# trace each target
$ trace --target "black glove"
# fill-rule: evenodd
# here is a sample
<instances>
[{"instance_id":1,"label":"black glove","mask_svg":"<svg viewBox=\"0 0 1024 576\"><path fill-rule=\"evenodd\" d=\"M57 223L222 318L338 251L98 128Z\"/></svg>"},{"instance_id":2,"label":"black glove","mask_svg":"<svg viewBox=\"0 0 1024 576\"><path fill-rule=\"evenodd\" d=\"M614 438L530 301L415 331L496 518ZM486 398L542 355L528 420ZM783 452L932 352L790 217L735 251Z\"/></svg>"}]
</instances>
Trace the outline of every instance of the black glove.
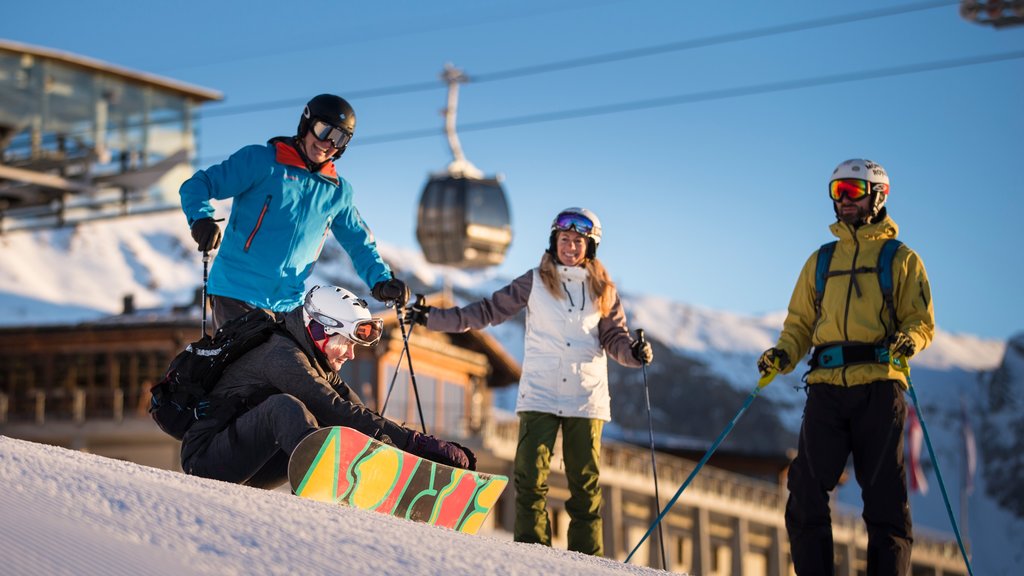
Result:
<instances>
[{"instance_id":1,"label":"black glove","mask_svg":"<svg viewBox=\"0 0 1024 576\"><path fill-rule=\"evenodd\" d=\"M383 302L393 301L398 306L404 306L409 299L410 295L410 291L404 282L396 278L392 278L389 280L377 282L372 288L371 293L376 300Z\"/></svg>"},{"instance_id":2,"label":"black glove","mask_svg":"<svg viewBox=\"0 0 1024 576\"><path fill-rule=\"evenodd\" d=\"M786 352L778 348L773 347L763 352L757 361L758 370L761 376L767 376L771 373L779 373L786 369L790 364L790 360Z\"/></svg>"},{"instance_id":3,"label":"black glove","mask_svg":"<svg viewBox=\"0 0 1024 576\"><path fill-rule=\"evenodd\" d=\"M469 450L455 443L446 441L411 430L404 450L421 457L442 464L464 469L475 470L476 458Z\"/></svg>"},{"instance_id":4,"label":"black glove","mask_svg":"<svg viewBox=\"0 0 1024 576\"><path fill-rule=\"evenodd\" d=\"M416 294L416 298L414 302L410 304L406 307L404 318L404 322L407 326L411 326L415 324L426 326L429 315L430 306L425 305L425 297L421 294Z\"/></svg>"},{"instance_id":5,"label":"black glove","mask_svg":"<svg viewBox=\"0 0 1024 576\"><path fill-rule=\"evenodd\" d=\"M902 332L897 332L888 339L886 344L889 349L890 357L896 359L908 358L914 355L916 351L916 345L909 335Z\"/></svg>"},{"instance_id":6,"label":"black glove","mask_svg":"<svg viewBox=\"0 0 1024 576\"><path fill-rule=\"evenodd\" d=\"M222 234L219 226L213 218L207 217L196 220L191 227L191 234L193 238L197 243L199 251L205 252L217 249L221 243Z\"/></svg>"},{"instance_id":7,"label":"black glove","mask_svg":"<svg viewBox=\"0 0 1024 576\"><path fill-rule=\"evenodd\" d=\"M644 364L650 364L653 359L653 351L650 343L644 340L635 340L631 345L631 352L633 357L640 362Z\"/></svg>"}]
</instances>

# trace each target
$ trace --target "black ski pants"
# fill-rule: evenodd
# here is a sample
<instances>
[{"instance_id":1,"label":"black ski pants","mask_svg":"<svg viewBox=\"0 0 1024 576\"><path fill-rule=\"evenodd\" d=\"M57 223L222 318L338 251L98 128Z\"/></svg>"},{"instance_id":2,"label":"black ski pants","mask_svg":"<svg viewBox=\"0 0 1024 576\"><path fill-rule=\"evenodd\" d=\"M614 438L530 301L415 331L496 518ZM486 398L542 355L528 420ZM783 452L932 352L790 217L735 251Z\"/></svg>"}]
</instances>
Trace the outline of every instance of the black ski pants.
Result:
<instances>
[{"instance_id":1,"label":"black ski pants","mask_svg":"<svg viewBox=\"0 0 1024 576\"><path fill-rule=\"evenodd\" d=\"M861 487L863 514L868 533L867 574L881 576L909 574L912 539L912 529L903 452L903 431L907 409L902 386L898 382L886 380L863 385L845 387L825 384L809 384L796 457L790 467L788 481L789 496L785 517L795 571L799 575L829 575L834 573L833 541L829 499L852 453L856 480Z\"/></svg>"},{"instance_id":2,"label":"black ski pants","mask_svg":"<svg viewBox=\"0 0 1024 576\"><path fill-rule=\"evenodd\" d=\"M214 435L205 449L198 452L186 464L188 474L261 488L273 489L288 481L288 459L293 449L306 436L318 428L316 419L296 397L286 394L275 394L240 416L225 429Z\"/></svg>"},{"instance_id":3,"label":"black ski pants","mask_svg":"<svg viewBox=\"0 0 1024 576\"><path fill-rule=\"evenodd\" d=\"M255 306L246 302L232 298L210 294L209 297L211 312L211 325L210 334L215 333L217 329L227 322L235 318L242 316L249 311L255 309ZM271 310L266 311L273 313Z\"/></svg>"}]
</instances>

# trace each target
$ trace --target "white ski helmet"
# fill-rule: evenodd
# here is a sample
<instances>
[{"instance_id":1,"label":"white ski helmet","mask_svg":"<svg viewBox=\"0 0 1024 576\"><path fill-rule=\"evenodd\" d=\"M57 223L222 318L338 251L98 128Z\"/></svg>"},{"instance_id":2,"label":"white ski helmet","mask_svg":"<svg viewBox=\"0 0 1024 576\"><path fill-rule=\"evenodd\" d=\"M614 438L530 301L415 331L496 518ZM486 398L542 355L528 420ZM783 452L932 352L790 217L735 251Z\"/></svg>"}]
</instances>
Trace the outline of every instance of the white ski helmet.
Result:
<instances>
[{"instance_id":1,"label":"white ski helmet","mask_svg":"<svg viewBox=\"0 0 1024 576\"><path fill-rule=\"evenodd\" d=\"M305 325L310 329L311 334L315 334L314 330L323 332L325 336L339 334L360 345L373 346L378 342L382 334L383 322L380 318L373 318L368 309L367 303L348 290L335 286L314 286L306 294L303 305L303 317Z\"/></svg>"},{"instance_id":2,"label":"white ski helmet","mask_svg":"<svg viewBox=\"0 0 1024 576\"><path fill-rule=\"evenodd\" d=\"M600 221L595 213L585 208L577 207L570 207L559 212L552 222L549 240L549 252L554 256L556 252L556 239L558 231L564 231L573 230L585 236L588 240L586 258L591 259L595 257L597 248L601 240L602 230Z\"/></svg>"},{"instance_id":3,"label":"white ski helmet","mask_svg":"<svg viewBox=\"0 0 1024 576\"><path fill-rule=\"evenodd\" d=\"M871 196L871 221L875 221L885 204L889 193L890 185L887 173L881 165L867 159L849 159L838 165L833 172L830 181L830 195L831 193L831 183L836 180L847 179L856 179L865 180L868 184L868 189Z\"/></svg>"}]
</instances>

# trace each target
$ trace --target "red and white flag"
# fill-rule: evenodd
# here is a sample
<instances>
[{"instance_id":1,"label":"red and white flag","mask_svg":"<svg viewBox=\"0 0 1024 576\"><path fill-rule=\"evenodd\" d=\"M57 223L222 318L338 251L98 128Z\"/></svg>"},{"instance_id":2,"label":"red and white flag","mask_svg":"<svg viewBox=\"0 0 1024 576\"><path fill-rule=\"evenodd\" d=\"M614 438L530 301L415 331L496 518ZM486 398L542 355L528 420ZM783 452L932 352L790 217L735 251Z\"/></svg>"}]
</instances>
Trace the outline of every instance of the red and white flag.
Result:
<instances>
[{"instance_id":1,"label":"red and white flag","mask_svg":"<svg viewBox=\"0 0 1024 576\"><path fill-rule=\"evenodd\" d=\"M908 406L907 429L907 441L909 456L909 464L910 486L911 490L920 492L922 494L927 494L928 486L923 469L921 465L921 447L923 439L923 431L918 417L916 411L913 406Z\"/></svg>"}]
</instances>

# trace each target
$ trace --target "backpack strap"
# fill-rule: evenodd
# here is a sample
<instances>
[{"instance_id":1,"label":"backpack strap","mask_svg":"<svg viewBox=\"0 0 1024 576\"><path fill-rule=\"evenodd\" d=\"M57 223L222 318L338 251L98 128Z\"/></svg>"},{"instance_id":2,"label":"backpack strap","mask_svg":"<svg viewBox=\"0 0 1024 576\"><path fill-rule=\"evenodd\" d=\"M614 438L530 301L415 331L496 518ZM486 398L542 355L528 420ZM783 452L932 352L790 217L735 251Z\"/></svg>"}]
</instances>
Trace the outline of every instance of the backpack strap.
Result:
<instances>
[{"instance_id":1,"label":"backpack strap","mask_svg":"<svg viewBox=\"0 0 1024 576\"><path fill-rule=\"evenodd\" d=\"M817 254L815 274L815 293L814 298L815 320L812 326L816 325L820 318L821 306L831 261L838 241L832 241L821 246Z\"/></svg>"},{"instance_id":2,"label":"backpack strap","mask_svg":"<svg viewBox=\"0 0 1024 576\"><path fill-rule=\"evenodd\" d=\"M877 265L878 273L878 279L883 298L886 306L889 310L892 326L891 331L888 331L887 336L892 336L890 335L898 329L898 322L894 297L893 263L896 253L903 244L903 243L895 239L889 239L883 245L880 251Z\"/></svg>"},{"instance_id":3,"label":"backpack strap","mask_svg":"<svg viewBox=\"0 0 1024 576\"><path fill-rule=\"evenodd\" d=\"M887 336L896 330L898 326L898 321L894 299L893 261L897 252L903 245L901 241L894 239L889 239L882 246L874 270L867 268L857 270L854 272L865 272L876 271L884 303L889 312L891 327ZM820 318L821 308L827 279L834 274L830 274L829 268L838 241L832 241L821 246L817 255L815 274L815 293L814 297L815 317L815 326ZM839 272L843 274L849 272Z\"/></svg>"}]
</instances>

